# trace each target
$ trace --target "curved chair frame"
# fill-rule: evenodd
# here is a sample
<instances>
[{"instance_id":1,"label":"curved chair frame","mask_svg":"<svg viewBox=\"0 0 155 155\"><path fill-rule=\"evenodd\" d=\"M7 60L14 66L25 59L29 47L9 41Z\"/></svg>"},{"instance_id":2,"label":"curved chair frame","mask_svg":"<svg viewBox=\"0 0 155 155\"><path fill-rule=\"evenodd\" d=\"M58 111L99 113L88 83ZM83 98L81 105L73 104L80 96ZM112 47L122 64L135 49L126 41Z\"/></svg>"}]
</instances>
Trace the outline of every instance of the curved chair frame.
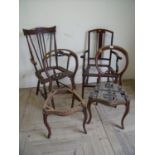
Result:
<instances>
[{"instance_id":1,"label":"curved chair frame","mask_svg":"<svg viewBox=\"0 0 155 155\"><path fill-rule=\"evenodd\" d=\"M51 75L52 81L56 81L58 88L61 84L66 85L58 81L63 78L68 77L71 79L72 88L75 88L75 84L74 80L75 76L78 66L78 59L76 54L70 50L64 49L57 49L56 38L56 26L52 26L54 27L39 27L32 29L23 29L24 34L26 37L27 43L29 48L31 59L30 57L31 62L34 66L35 70L35 74L38 79L37 90L36 88L36 92L37 96L39 91L46 100L47 96L47 92L48 92L46 84L50 83L49 78L47 78L48 72L52 71L54 73ZM60 67L59 64L59 57L63 57L61 56L66 56L68 57L66 69L65 67ZM70 57L74 57L76 65L74 71L69 71L68 67L70 63ZM43 86L43 92L40 88L40 84L44 85ZM48 58L48 60L45 65L44 61ZM59 70L60 73L56 73L56 70ZM46 73L46 77L42 75ZM54 65L52 64L54 61Z\"/></svg>"},{"instance_id":2,"label":"curved chair frame","mask_svg":"<svg viewBox=\"0 0 155 155\"><path fill-rule=\"evenodd\" d=\"M75 90L68 88L67 87L64 91L64 89L60 89L59 87L59 89L52 91L49 93L47 98L44 103L43 108L43 120L46 127L48 131L48 136L46 137L50 138L51 134L51 129L49 124L47 120L48 115L67 116L70 115L76 112L83 112L84 117L83 122L83 127L85 135L87 133L85 125L87 120L87 113L86 104L80 96ZM79 105L74 107L69 110L61 110L61 111L54 108L53 109L53 104L51 107L51 103L55 102L54 101L54 95L61 93L65 93L66 92L70 92L68 93L72 94L73 98L74 98L80 102L80 104Z\"/></svg>"},{"instance_id":3,"label":"curved chair frame","mask_svg":"<svg viewBox=\"0 0 155 155\"><path fill-rule=\"evenodd\" d=\"M97 52L95 59L96 69L97 67L98 73L98 80L97 80L99 84L99 82L101 77L108 77L108 79L111 77L115 78L115 81L113 82L120 84L118 85L122 85L122 76L126 70L128 66L129 62L128 54L126 50L124 48L114 45L112 46L106 46L102 48L100 48ZM114 69L109 65L102 65L98 64L99 61L98 60L100 59L100 55L104 54L107 51L105 50L110 50L112 55L115 55L116 57L116 70L112 70ZM122 59L116 51L117 51L123 54L125 58L125 65L124 65L122 70L120 71L119 72L119 67L118 63L120 59ZM107 69L107 71L106 72L102 72L100 68L101 67L106 67Z\"/></svg>"}]
</instances>

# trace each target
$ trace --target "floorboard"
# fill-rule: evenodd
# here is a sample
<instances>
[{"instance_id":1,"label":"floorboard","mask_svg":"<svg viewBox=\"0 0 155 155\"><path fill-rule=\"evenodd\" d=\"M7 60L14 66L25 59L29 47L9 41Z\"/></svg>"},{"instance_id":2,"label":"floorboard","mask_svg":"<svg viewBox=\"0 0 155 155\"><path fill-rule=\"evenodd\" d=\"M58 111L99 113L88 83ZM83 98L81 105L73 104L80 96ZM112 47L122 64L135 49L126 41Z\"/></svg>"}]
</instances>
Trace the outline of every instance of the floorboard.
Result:
<instances>
[{"instance_id":1,"label":"floorboard","mask_svg":"<svg viewBox=\"0 0 155 155\"><path fill-rule=\"evenodd\" d=\"M55 116L49 116L48 121L52 129L52 135L50 139L47 139L47 131L43 123L42 116L42 108L44 100L40 95L36 96L35 92L35 88L19 89L19 126L20 130L19 137L20 147L19 154L22 155L134 155L135 153L135 97L134 84L134 80L128 80L123 82L123 87L127 92L130 98L130 111L125 120L125 127L124 131L116 127L116 125L120 125L122 115L124 111L124 106L118 106L117 108L113 108L105 106L98 104L97 106L93 105L92 108L92 120L90 124L86 126L88 134L83 134L82 122L83 120L83 114L80 112L70 116L65 117ZM61 109L66 103L69 107L70 97L66 95L61 95L63 96L57 98L58 105ZM87 102L88 97L89 93L93 88L86 88L85 95L85 101ZM80 94L81 92L81 85L77 85L77 89Z\"/></svg>"}]
</instances>

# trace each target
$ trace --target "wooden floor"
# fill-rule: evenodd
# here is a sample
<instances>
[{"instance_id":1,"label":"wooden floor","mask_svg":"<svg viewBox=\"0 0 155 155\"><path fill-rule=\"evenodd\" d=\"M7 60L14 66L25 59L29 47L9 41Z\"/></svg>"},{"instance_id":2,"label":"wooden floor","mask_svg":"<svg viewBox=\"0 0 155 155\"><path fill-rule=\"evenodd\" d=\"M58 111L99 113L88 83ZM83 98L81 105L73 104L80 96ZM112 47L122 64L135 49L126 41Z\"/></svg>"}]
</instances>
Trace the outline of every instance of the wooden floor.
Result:
<instances>
[{"instance_id":1,"label":"wooden floor","mask_svg":"<svg viewBox=\"0 0 155 155\"><path fill-rule=\"evenodd\" d=\"M56 116L49 116L48 119L49 122L52 127L52 135L50 139L47 139L47 131L43 123L42 116L42 110L43 100L40 95L36 96L35 93L35 88L22 89L21 88L19 92L20 96L19 100L20 106L20 116L19 120L20 122L19 126L20 130L20 140L19 138L20 146L20 155L135 155L135 124L134 85L134 80L127 80L129 81L124 81L123 86L127 92L131 100L130 105L130 111L125 120L125 127L124 131L116 127L116 125L120 125L121 118L124 111L124 107L122 106L116 108L112 108L98 104L98 106L92 105L92 112L93 116L90 124L86 126L87 130L87 135L83 133L82 122L83 118L83 114L79 112L73 115L64 117ZM59 104L63 106L67 99L65 95L58 98L61 104ZM85 98L86 102L88 95L92 88L86 88ZM78 92L81 93L81 85L78 85Z\"/></svg>"}]
</instances>

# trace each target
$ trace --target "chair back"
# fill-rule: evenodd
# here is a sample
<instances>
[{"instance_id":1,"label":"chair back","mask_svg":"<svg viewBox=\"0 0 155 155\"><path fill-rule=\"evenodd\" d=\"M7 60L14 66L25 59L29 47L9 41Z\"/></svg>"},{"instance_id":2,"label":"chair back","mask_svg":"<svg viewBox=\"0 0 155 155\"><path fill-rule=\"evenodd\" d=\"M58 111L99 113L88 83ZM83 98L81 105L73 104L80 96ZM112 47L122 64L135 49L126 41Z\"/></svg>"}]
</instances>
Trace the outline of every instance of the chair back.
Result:
<instances>
[{"instance_id":1,"label":"chair back","mask_svg":"<svg viewBox=\"0 0 155 155\"><path fill-rule=\"evenodd\" d=\"M105 29L94 29L89 31L88 32L88 64L94 63L94 60L96 53L100 47L101 48L102 48L107 45L112 45L113 43L113 35L114 35L113 31L112 31ZM108 56L109 60L110 60L111 55ZM102 57L100 54L100 58Z\"/></svg>"},{"instance_id":2,"label":"chair back","mask_svg":"<svg viewBox=\"0 0 155 155\"><path fill-rule=\"evenodd\" d=\"M99 74L99 76L110 77L121 78L122 76L126 70L128 66L129 62L129 60L127 51L123 48L119 46L115 45L111 46L106 46L102 48L101 48L97 51L96 58L95 60L97 69ZM111 58L110 65L104 64L102 63L101 65L99 58L101 54L104 55L106 55L106 53L111 53ZM118 82L121 84L121 81Z\"/></svg>"},{"instance_id":3,"label":"chair back","mask_svg":"<svg viewBox=\"0 0 155 155\"><path fill-rule=\"evenodd\" d=\"M57 48L56 39L56 26L52 26L54 27L39 27L32 29L23 29L23 32L26 37L27 42L30 53L31 59L31 61L35 68L36 72L39 70L43 70L44 69L44 65L43 61L45 54L53 50L55 50L55 52ZM49 59L48 64L48 66L50 66L52 65L52 61L53 60ZM56 64L54 65L57 65L57 58L56 56L54 61Z\"/></svg>"}]
</instances>

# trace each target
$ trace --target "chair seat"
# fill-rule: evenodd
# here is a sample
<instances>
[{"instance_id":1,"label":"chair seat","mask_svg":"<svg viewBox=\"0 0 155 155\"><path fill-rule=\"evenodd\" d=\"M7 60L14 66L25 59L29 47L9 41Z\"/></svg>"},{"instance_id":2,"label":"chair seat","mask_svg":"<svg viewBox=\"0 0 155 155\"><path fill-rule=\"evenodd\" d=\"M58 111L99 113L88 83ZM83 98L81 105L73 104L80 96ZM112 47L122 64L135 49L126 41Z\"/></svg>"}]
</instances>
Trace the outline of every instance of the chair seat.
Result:
<instances>
[{"instance_id":1,"label":"chair seat","mask_svg":"<svg viewBox=\"0 0 155 155\"><path fill-rule=\"evenodd\" d=\"M74 73L60 66L56 67L58 66L51 66L53 67L48 67L47 70L48 70L48 74L51 76L52 80L56 81L54 80L59 80L67 76L67 77L71 77L73 74ZM49 80L45 72L45 70L41 69L42 70L38 70L40 71L36 73L36 76L39 77L41 83L44 83L42 84L49 82ZM54 69L55 71L55 73L51 73L53 72Z\"/></svg>"},{"instance_id":2,"label":"chair seat","mask_svg":"<svg viewBox=\"0 0 155 155\"><path fill-rule=\"evenodd\" d=\"M98 77L99 75L97 68L96 70L96 65L94 64L92 64L88 66L87 67L84 72L83 75L86 76ZM101 66L105 68L103 69L105 69L103 74L99 74L102 76L107 77L111 77L112 75L112 78L115 74L117 76L118 75L112 67L108 67L108 65L103 65Z\"/></svg>"}]
</instances>

